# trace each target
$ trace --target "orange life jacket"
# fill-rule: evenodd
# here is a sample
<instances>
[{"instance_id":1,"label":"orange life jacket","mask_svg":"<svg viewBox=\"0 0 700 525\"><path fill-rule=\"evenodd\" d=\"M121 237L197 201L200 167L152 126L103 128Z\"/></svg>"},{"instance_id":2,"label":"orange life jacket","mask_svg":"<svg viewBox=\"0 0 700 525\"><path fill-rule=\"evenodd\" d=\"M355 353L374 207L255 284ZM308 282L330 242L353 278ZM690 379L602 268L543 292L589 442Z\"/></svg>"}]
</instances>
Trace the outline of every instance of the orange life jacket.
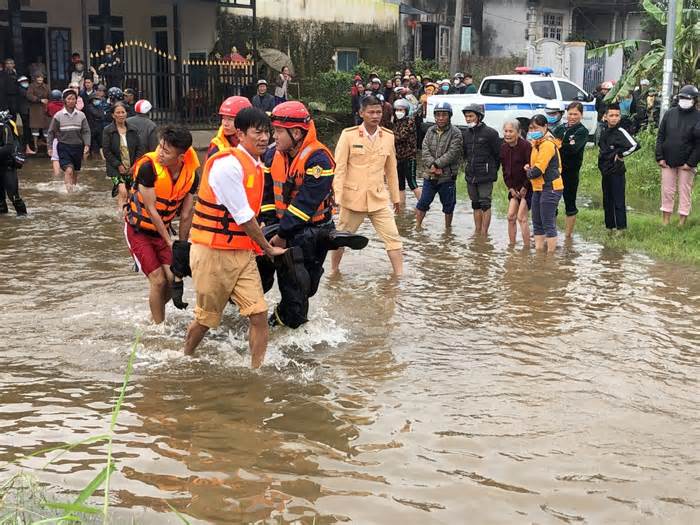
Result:
<instances>
[{"instance_id":1,"label":"orange life jacket","mask_svg":"<svg viewBox=\"0 0 700 525\"><path fill-rule=\"evenodd\" d=\"M139 189L137 176L139 170L145 163L150 162L156 175L154 187L156 198L156 208L162 221L167 228L175 217L178 210L183 200L191 190L196 178L196 171L200 165L195 150L191 147L185 152L184 161L177 180L173 181L172 176L169 170L157 162L158 151L146 153L135 162L133 172L136 179L130 191L128 202L127 220L129 224L138 229L158 232L143 201L142 195Z\"/></svg>"},{"instance_id":2,"label":"orange life jacket","mask_svg":"<svg viewBox=\"0 0 700 525\"><path fill-rule=\"evenodd\" d=\"M302 211L290 205L298 193L304 181L305 175L311 175L315 177L326 176L333 176L335 165L332 153L325 145L318 141L315 126L312 120L307 134L298 154L294 158L290 164L288 156L284 153L276 152L270 169L273 181L276 215L281 219L287 209L296 216L305 221L315 223L327 221L332 215L334 203L332 190L319 206L314 215L310 217ZM324 170L319 167L306 170L305 166L308 159L319 150L325 152L331 161L332 168ZM289 188L285 192L285 185Z\"/></svg>"},{"instance_id":3,"label":"orange life jacket","mask_svg":"<svg viewBox=\"0 0 700 525\"><path fill-rule=\"evenodd\" d=\"M220 126L217 133L211 141L209 147L209 151L215 146L219 152L223 151L226 149L238 146L238 141L235 135L228 137L224 134L223 126Z\"/></svg>"},{"instance_id":4,"label":"orange life jacket","mask_svg":"<svg viewBox=\"0 0 700 525\"><path fill-rule=\"evenodd\" d=\"M209 184L209 172L214 162L223 157L230 155L234 156L240 163L243 169L244 179L244 186L248 203L257 216L259 212L263 196L264 180L262 165L257 165L249 155L237 148L228 148L217 153L208 159L205 165L199 188L197 201L195 205L191 234L191 242L201 244L217 249L230 250L251 250L261 253L260 248L256 244L235 221L224 205L217 203L217 199Z\"/></svg>"}]
</instances>

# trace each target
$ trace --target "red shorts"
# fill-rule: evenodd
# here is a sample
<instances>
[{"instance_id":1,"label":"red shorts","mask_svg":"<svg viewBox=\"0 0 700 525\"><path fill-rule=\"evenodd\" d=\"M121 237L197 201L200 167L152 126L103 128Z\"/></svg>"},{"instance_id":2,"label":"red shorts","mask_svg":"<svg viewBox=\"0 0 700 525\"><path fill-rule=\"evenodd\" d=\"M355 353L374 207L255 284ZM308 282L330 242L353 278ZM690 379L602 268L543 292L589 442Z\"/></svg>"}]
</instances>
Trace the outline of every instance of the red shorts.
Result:
<instances>
[{"instance_id":1,"label":"red shorts","mask_svg":"<svg viewBox=\"0 0 700 525\"><path fill-rule=\"evenodd\" d=\"M139 269L147 276L164 265L172 265L172 250L161 236L150 235L147 233L139 232L130 225L125 222L124 231L128 247Z\"/></svg>"}]
</instances>

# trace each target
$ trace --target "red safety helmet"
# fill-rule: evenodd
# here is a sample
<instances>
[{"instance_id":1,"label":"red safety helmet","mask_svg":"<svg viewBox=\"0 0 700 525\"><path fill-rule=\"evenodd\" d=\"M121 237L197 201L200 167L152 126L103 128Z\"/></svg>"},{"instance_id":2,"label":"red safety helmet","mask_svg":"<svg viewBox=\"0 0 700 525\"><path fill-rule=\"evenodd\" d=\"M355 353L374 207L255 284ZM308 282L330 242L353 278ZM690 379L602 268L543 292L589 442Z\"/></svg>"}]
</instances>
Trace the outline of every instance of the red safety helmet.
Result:
<instances>
[{"instance_id":1,"label":"red safety helmet","mask_svg":"<svg viewBox=\"0 0 700 525\"><path fill-rule=\"evenodd\" d=\"M219 114L222 116L227 116L235 118L240 111L246 108L252 107L251 102L247 98L239 96L231 96L224 100L219 109Z\"/></svg>"},{"instance_id":2,"label":"red safety helmet","mask_svg":"<svg viewBox=\"0 0 700 525\"><path fill-rule=\"evenodd\" d=\"M306 107L301 102L295 101L289 101L278 105L272 110L271 121L272 125L288 129L299 128L306 130L310 129L311 116Z\"/></svg>"}]
</instances>

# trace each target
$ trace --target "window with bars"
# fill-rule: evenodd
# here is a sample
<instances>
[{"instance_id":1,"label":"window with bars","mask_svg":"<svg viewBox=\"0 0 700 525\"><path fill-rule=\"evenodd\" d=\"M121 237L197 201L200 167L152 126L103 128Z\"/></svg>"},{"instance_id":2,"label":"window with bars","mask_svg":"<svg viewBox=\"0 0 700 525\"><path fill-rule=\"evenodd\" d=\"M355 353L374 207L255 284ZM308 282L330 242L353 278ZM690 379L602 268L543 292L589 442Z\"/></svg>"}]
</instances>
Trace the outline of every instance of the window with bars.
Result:
<instances>
[{"instance_id":1,"label":"window with bars","mask_svg":"<svg viewBox=\"0 0 700 525\"><path fill-rule=\"evenodd\" d=\"M562 41L563 23L563 15L556 13L549 13L545 12L543 16L544 20L543 27L543 37Z\"/></svg>"}]
</instances>

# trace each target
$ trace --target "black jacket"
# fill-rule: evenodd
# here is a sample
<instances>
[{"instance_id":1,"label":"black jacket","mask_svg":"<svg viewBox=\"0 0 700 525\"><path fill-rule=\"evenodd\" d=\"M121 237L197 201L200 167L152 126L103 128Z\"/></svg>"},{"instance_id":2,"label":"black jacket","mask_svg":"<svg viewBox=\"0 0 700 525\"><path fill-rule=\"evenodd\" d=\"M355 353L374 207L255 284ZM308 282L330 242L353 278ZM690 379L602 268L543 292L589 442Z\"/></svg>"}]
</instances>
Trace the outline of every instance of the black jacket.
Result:
<instances>
[{"instance_id":1,"label":"black jacket","mask_svg":"<svg viewBox=\"0 0 700 525\"><path fill-rule=\"evenodd\" d=\"M598 93L595 98L595 109L597 113L597 121L602 123L603 117L607 110L607 104L604 100L607 94Z\"/></svg>"},{"instance_id":2,"label":"black jacket","mask_svg":"<svg viewBox=\"0 0 700 525\"><path fill-rule=\"evenodd\" d=\"M462 129L464 157L466 161L465 170L465 179L471 183L496 182L500 161L500 150L501 140L496 130L487 126L483 122L472 128Z\"/></svg>"},{"instance_id":3,"label":"black jacket","mask_svg":"<svg viewBox=\"0 0 700 525\"><path fill-rule=\"evenodd\" d=\"M113 123L105 127L103 131L102 147L106 163L108 177L117 179L123 177L119 172L118 168L121 163L120 138L116 125ZM127 123L127 132L126 137L130 160L131 167L138 158L144 154L144 148L140 143L136 129L130 128Z\"/></svg>"},{"instance_id":4,"label":"black jacket","mask_svg":"<svg viewBox=\"0 0 700 525\"><path fill-rule=\"evenodd\" d=\"M16 71L9 72L7 71L0 71L0 111L5 110L9 110L14 115L16 115L18 108L19 91L20 87L17 81L18 76Z\"/></svg>"},{"instance_id":5,"label":"black jacket","mask_svg":"<svg viewBox=\"0 0 700 525\"><path fill-rule=\"evenodd\" d=\"M607 175L623 175L626 171L624 158L638 150L640 146L630 134L623 128L619 126L613 128L608 127L604 128L600 136L599 143L599 152L598 167L602 174Z\"/></svg>"},{"instance_id":6,"label":"black jacket","mask_svg":"<svg viewBox=\"0 0 700 525\"><path fill-rule=\"evenodd\" d=\"M683 110L676 106L671 108L665 113L658 130L656 146L656 161L665 160L670 167L677 167L687 164L691 167L696 167L700 159L700 111L694 108Z\"/></svg>"}]
</instances>

